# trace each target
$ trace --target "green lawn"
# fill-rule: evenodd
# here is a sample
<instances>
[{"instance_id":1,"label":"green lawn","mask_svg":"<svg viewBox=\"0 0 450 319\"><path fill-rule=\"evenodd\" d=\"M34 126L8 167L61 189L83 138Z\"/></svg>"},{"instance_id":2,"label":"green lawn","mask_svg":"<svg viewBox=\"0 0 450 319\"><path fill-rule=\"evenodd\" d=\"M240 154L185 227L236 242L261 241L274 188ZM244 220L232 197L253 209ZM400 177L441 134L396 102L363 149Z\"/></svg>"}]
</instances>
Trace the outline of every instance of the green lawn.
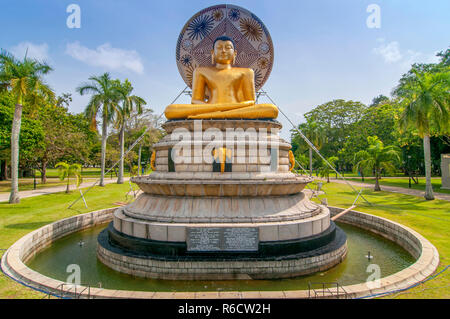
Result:
<instances>
[{"instance_id":1,"label":"green lawn","mask_svg":"<svg viewBox=\"0 0 450 319\"><path fill-rule=\"evenodd\" d=\"M92 177L97 178L95 177L100 177L101 172L101 168L82 168L82 177ZM58 178L58 169L52 168L48 168L46 174L48 178L50 178L55 177L53 178ZM124 174L125 176L129 176L129 171L127 167L124 167ZM112 173L108 174L108 177L112 176L117 178L113 169ZM36 176L40 178L41 175L39 171L36 170Z\"/></svg>"},{"instance_id":2,"label":"green lawn","mask_svg":"<svg viewBox=\"0 0 450 319\"><path fill-rule=\"evenodd\" d=\"M59 193L22 199L20 203L12 205L7 203L0 203L0 250L1 256L6 249L21 237L35 229L47 224L63 218L109 207L114 207L115 202L122 202L126 201L125 196L129 189L129 183L120 185L116 184L110 184L103 187L97 186L88 193L85 197L89 208L84 207L83 201L79 201L72 209L67 209L70 203L79 196L79 192L73 192L69 194ZM25 287L9 279L1 273L0 276L0 298L42 298L44 295L33 290ZM136 185L134 189L138 189Z\"/></svg>"},{"instance_id":3,"label":"green lawn","mask_svg":"<svg viewBox=\"0 0 450 319\"><path fill-rule=\"evenodd\" d=\"M36 183L37 181L36 189L43 189L57 186L66 185L66 181L61 181L58 177L58 169L47 169L47 184L41 184L40 176L40 172L36 171ZM93 182L100 177L100 168L84 168L82 172L83 182ZM34 178L19 178L19 191L34 190ZM6 181L0 181L0 193L5 192L10 192L11 190L10 185L11 181L10 180ZM112 179L116 181L117 177L113 171L112 173L105 176L106 181ZM125 169L124 176L126 177L130 177L130 172ZM72 186L75 182L74 178L71 178L71 184ZM150 170L144 173L149 174Z\"/></svg>"},{"instance_id":4,"label":"green lawn","mask_svg":"<svg viewBox=\"0 0 450 319\"><path fill-rule=\"evenodd\" d=\"M41 184L40 179L36 179L37 184L36 185L36 189L42 189L49 188L57 186L66 186L68 181L62 181L58 178L48 178L46 184ZM34 189L34 182L33 178L20 178L19 181L19 191L26 191ZM11 181L0 181L0 193L9 193L11 190ZM93 178L83 178L83 182L93 182L97 179ZM75 179L71 177L70 181L71 189L75 188L73 186L75 183Z\"/></svg>"},{"instance_id":5,"label":"green lawn","mask_svg":"<svg viewBox=\"0 0 450 319\"><path fill-rule=\"evenodd\" d=\"M346 172L341 172L342 175L347 178L347 177L349 178L351 177L360 178L360 175L357 173L350 171ZM405 176L403 172L397 172L392 174L392 177L401 177ZM335 174L331 174L330 177L335 177ZM369 175L368 177L374 177Z\"/></svg>"},{"instance_id":6,"label":"green lawn","mask_svg":"<svg viewBox=\"0 0 450 319\"><path fill-rule=\"evenodd\" d=\"M423 198L395 193L383 192L374 192L370 190L365 190L363 195L373 206L367 204L360 198L357 203L357 210L393 220L411 228L417 231L429 240L438 249L440 256L440 264L437 271L442 270L445 266L450 264L450 238L448 234L450 231L450 202L438 200L431 201L427 201ZM450 270L448 270L440 276L404 293L385 298L450 298ZM325 184L322 189L327 193L319 197L326 197L330 206L337 206L345 208L350 207L357 196L350 187L335 183Z\"/></svg>"},{"instance_id":7,"label":"green lawn","mask_svg":"<svg viewBox=\"0 0 450 319\"><path fill-rule=\"evenodd\" d=\"M125 195L129 189L129 184L110 184L105 187L96 187L85 196L90 209L85 209L82 201L78 202L73 209L67 209L68 204L79 195L75 192L68 194L61 193L22 199L20 204L12 205L5 203L0 203L0 248L5 249L25 234L44 225L63 218L91 211L114 206L114 202L125 201ZM394 193L380 192L374 192L367 190L363 195L375 205L369 206L359 199L357 209L364 212L391 219L414 229L430 240L437 248L440 254L440 264L438 271L450 263L450 252L448 231L450 231L450 203L438 200L429 201L416 197ZM420 286L399 295L392 296L387 298L450 298L450 270L440 276ZM0 273L0 298L42 298L43 294L34 291L14 282ZM329 204L333 206L348 207L354 202L355 195L350 188L341 184L323 184Z\"/></svg>"},{"instance_id":8,"label":"green lawn","mask_svg":"<svg viewBox=\"0 0 450 319\"><path fill-rule=\"evenodd\" d=\"M391 186L395 186L399 187L408 188L409 184L409 178L382 178L380 181L381 189L383 185ZM450 194L450 190L441 188L441 177L432 177L432 186L434 191L437 192ZM423 191L425 191L425 177L418 177L419 183L415 184L411 179L411 188ZM374 178L365 178L364 182L367 183L374 184L375 182ZM362 178L348 178L348 180L362 182Z\"/></svg>"}]
</instances>

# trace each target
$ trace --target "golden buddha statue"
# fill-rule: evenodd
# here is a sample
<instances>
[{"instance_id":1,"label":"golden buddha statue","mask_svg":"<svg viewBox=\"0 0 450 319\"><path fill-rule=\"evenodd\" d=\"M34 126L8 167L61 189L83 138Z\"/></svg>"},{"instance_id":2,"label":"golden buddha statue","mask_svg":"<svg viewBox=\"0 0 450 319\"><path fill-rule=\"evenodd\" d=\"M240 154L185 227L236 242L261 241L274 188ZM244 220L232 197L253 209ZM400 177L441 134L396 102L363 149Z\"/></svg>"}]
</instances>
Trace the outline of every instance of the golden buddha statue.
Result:
<instances>
[{"instance_id":1,"label":"golden buddha statue","mask_svg":"<svg viewBox=\"0 0 450 319\"><path fill-rule=\"evenodd\" d=\"M268 119L275 119L278 115L278 110L276 106L272 104L255 104L256 99L254 77L254 71L249 68L243 68L233 67L237 53L232 39L225 36L217 38L214 42L211 54L213 67L200 67L196 68L193 75L192 88L192 104L173 104L168 106L165 111L165 115L168 120L173 119Z\"/></svg>"}]
</instances>

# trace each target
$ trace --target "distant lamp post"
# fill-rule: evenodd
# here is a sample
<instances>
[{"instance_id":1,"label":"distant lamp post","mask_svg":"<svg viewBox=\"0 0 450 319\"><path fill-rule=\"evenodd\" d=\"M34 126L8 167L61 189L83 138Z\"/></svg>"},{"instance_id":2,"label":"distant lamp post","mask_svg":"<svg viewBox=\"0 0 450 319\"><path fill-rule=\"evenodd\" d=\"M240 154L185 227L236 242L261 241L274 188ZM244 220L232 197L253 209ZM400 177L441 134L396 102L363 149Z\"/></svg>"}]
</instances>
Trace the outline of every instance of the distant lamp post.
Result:
<instances>
[{"instance_id":1,"label":"distant lamp post","mask_svg":"<svg viewBox=\"0 0 450 319\"><path fill-rule=\"evenodd\" d=\"M407 157L408 159L407 164L407 168L409 179L409 188L411 188L411 176L409 162L410 164L411 155L408 155Z\"/></svg>"}]
</instances>

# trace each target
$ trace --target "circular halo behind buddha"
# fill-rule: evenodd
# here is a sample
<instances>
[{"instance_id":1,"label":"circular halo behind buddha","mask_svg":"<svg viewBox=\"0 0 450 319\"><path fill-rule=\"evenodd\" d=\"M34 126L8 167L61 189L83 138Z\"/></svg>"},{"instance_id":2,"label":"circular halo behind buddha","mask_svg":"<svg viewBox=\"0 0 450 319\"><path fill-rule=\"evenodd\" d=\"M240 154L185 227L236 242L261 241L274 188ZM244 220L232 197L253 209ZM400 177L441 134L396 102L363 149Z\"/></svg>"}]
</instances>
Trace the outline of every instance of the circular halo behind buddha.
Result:
<instances>
[{"instance_id":1,"label":"circular halo behind buddha","mask_svg":"<svg viewBox=\"0 0 450 319\"><path fill-rule=\"evenodd\" d=\"M255 75L255 87L257 92L265 84L271 72L274 58L274 52L272 40L268 31L264 24L257 16L245 9L238 6L225 4L213 6L202 10L189 19L183 28L179 36L176 49L176 56L177 64L180 74L187 85L192 88L193 71L200 66L211 66L211 58L210 53L215 39L224 35L232 38L236 45L238 54L234 67L253 68Z\"/></svg>"}]
</instances>

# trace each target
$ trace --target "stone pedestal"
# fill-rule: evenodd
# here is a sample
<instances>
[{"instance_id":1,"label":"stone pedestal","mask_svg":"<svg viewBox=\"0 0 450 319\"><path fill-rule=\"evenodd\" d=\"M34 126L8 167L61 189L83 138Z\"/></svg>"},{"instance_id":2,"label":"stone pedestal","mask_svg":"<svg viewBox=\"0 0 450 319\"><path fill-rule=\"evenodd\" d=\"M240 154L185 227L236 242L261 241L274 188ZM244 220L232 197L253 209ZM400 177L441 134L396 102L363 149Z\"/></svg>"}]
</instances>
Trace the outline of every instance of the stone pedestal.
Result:
<instances>
[{"instance_id":1,"label":"stone pedestal","mask_svg":"<svg viewBox=\"0 0 450 319\"><path fill-rule=\"evenodd\" d=\"M283 278L307 274L329 268L340 262L346 255L346 238L344 233L331 222L328 208L311 202L302 191L312 178L294 174L289 171L289 144L277 135L281 126L277 121L251 120L183 120L164 123L167 135L155 145L156 159L156 171L145 177L137 177L132 179L144 192L131 205L115 210L113 222L99 237L98 257L103 263L121 272L143 277L169 279L201 279L206 280L264 278ZM133 257L121 260L120 255ZM168 267L160 267L165 261Z\"/></svg>"}]
</instances>

